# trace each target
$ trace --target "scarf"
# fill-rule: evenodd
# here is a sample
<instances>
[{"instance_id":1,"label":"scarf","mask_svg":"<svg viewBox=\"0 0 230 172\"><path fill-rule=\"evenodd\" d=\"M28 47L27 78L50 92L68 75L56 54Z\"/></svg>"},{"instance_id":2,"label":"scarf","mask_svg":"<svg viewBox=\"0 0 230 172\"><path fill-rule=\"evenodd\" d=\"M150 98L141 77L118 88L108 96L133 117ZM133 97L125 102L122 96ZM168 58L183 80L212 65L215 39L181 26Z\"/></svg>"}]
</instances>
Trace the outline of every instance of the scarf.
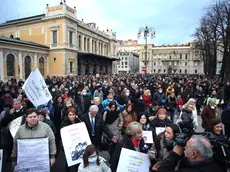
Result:
<instances>
[{"instance_id":1,"label":"scarf","mask_svg":"<svg viewBox=\"0 0 230 172\"><path fill-rule=\"evenodd\" d=\"M137 140L132 137L130 139L134 147L139 147L140 146L140 142L142 141L138 140Z\"/></svg>"}]
</instances>

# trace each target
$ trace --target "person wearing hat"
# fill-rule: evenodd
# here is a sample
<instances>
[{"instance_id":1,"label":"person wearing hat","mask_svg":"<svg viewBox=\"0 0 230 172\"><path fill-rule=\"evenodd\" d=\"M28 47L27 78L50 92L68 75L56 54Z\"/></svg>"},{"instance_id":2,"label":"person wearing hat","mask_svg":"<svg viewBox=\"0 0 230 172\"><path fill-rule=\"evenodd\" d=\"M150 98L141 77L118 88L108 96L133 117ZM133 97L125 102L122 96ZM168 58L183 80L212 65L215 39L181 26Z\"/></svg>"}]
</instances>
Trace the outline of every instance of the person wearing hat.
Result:
<instances>
[{"instance_id":1,"label":"person wearing hat","mask_svg":"<svg viewBox=\"0 0 230 172\"><path fill-rule=\"evenodd\" d=\"M13 149L11 157L12 157L12 164L13 168L15 167L17 160L17 140L20 139L25 139L40 138L44 138L48 137L49 141L48 143L49 145L50 162L50 166L51 166L55 163L56 147L55 142L55 138L54 134L52 130L48 125L43 122L38 121L38 117L36 109L32 108L30 109L28 109L26 113L26 123L19 128L14 138L14 142Z\"/></svg>"}]
</instances>

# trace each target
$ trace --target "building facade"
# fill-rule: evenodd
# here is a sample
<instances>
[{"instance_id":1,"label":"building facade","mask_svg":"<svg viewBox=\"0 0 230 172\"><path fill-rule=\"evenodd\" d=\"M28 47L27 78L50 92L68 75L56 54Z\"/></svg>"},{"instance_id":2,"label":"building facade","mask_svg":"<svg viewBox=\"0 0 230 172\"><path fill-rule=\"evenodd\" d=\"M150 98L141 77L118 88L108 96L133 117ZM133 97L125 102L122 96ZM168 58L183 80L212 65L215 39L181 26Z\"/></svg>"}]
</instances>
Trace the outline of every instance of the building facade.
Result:
<instances>
[{"instance_id":1,"label":"building facade","mask_svg":"<svg viewBox=\"0 0 230 172\"><path fill-rule=\"evenodd\" d=\"M0 24L0 36L4 39L9 38L13 40L18 40L20 45L20 41L29 42L39 45L36 51L18 45L10 44L5 41L4 44L0 41L0 59L1 69L5 72L0 76L6 80L11 77L26 79L27 75L30 70L26 71L20 69L28 68L32 70L36 67L39 67L38 63L41 57L43 58L45 62L44 75L57 76L80 75L102 73L112 73L115 66L112 61L117 60L117 46L116 34L112 30L100 31L95 23L85 23L84 20L78 20L76 8L71 8L65 3L60 3L60 5L51 7L47 4L46 10L45 14L20 19L7 21L4 23ZM14 71L16 72L8 72L9 67L7 67L9 59L15 58ZM41 46L44 46L42 50Z\"/></svg>"},{"instance_id":2,"label":"building facade","mask_svg":"<svg viewBox=\"0 0 230 172\"><path fill-rule=\"evenodd\" d=\"M145 70L149 73L171 74L175 73L176 74L202 74L204 73L203 68L203 62L201 58L198 50L195 50L194 44L195 43L191 42L187 44L175 45L169 45L155 46L151 44L147 44L147 52L144 44L140 46L140 67L139 72L143 74ZM145 60L146 62L146 69L145 67ZM146 52L147 54L147 59L146 56Z\"/></svg>"},{"instance_id":3,"label":"building facade","mask_svg":"<svg viewBox=\"0 0 230 172\"><path fill-rule=\"evenodd\" d=\"M118 58L121 60L119 62L118 60L117 71L118 74L123 73L135 73L139 71L139 55L135 53L131 52L119 52L118 54Z\"/></svg>"}]
</instances>

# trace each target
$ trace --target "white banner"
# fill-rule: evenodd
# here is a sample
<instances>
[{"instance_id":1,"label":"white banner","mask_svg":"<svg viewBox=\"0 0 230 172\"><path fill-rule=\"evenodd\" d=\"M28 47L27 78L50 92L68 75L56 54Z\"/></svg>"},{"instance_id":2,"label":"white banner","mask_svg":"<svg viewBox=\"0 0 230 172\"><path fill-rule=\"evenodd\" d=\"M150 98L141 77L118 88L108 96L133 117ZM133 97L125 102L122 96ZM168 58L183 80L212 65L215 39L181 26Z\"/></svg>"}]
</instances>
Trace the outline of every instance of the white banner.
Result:
<instances>
[{"instance_id":1,"label":"white banner","mask_svg":"<svg viewBox=\"0 0 230 172\"><path fill-rule=\"evenodd\" d=\"M143 135L142 137L143 137L145 143L151 143L149 144L153 143L153 135L152 131L142 131Z\"/></svg>"},{"instance_id":2,"label":"white banner","mask_svg":"<svg viewBox=\"0 0 230 172\"><path fill-rule=\"evenodd\" d=\"M0 149L0 172L2 172L2 168L3 158L3 149Z\"/></svg>"},{"instance_id":3,"label":"white banner","mask_svg":"<svg viewBox=\"0 0 230 172\"><path fill-rule=\"evenodd\" d=\"M148 172L150 167L150 163L149 156L146 154L131 150L123 148L122 148L118 165L117 172Z\"/></svg>"},{"instance_id":4,"label":"white banner","mask_svg":"<svg viewBox=\"0 0 230 172\"><path fill-rule=\"evenodd\" d=\"M33 139L18 139L17 142L17 152L18 150L17 159L17 166L15 167L15 171L20 172L28 171L35 172L50 172L50 166L49 151L48 138L37 138Z\"/></svg>"},{"instance_id":5,"label":"white banner","mask_svg":"<svg viewBox=\"0 0 230 172\"><path fill-rule=\"evenodd\" d=\"M165 131L165 127L155 127L156 133L156 135L160 135L159 134Z\"/></svg>"},{"instance_id":6,"label":"white banner","mask_svg":"<svg viewBox=\"0 0 230 172\"><path fill-rule=\"evenodd\" d=\"M87 146L91 144L91 141L89 136L88 131L84 122L83 122L75 124L71 125L70 125L61 129L61 134L62 142L64 149L67 162L67 163L69 167L77 164L82 162L82 158L84 151Z\"/></svg>"},{"instance_id":7,"label":"white banner","mask_svg":"<svg viewBox=\"0 0 230 172\"><path fill-rule=\"evenodd\" d=\"M13 138L15 137L17 131L21 125L22 120L22 116L20 117L19 117L14 120L8 124L8 127Z\"/></svg>"},{"instance_id":8,"label":"white banner","mask_svg":"<svg viewBox=\"0 0 230 172\"><path fill-rule=\"evenodd\" d=\"M29 100L32 102L34 106L38 106L47 103L50 99L51 101L52 97L41 74L37 67L36 69L32 71L28 78L25 82L23 86L22 87L24 90Z\"/></svg>"}]
</instances>

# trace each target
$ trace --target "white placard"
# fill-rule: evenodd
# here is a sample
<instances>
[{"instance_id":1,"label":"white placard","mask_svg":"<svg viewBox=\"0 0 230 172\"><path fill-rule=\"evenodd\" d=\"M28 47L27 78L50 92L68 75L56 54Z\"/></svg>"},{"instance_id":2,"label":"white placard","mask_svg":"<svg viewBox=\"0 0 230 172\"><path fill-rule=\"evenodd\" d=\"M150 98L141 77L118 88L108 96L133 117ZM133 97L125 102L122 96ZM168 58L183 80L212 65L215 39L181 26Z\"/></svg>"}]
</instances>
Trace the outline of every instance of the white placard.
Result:
<instances>
[{"instance_id":1,"label":"white placard","mask_svg":"<svg viewBox=\"0 0 230 172\"><path fill-rule=\"evenodd\" d=\"M41 74L37 67L36 69L32 71L22 87L24 90L28 98L33 104L34 106L38 106L46 103L52 99L52 97Z\"/></svg>"},{"instance_id":2,"label":"white placard","mask_svg":"<svg viewBox=\"0 0 230 172\"><path fill-rule=\"evenodd\" d=\"M21 125L22 120L22 116L17 118L16 119L9 123L8 127L13 138L15 137L17 131Z\"/></svg>"},{"instance_id":3,"label":"white placard","mask_svg":"<svg viewBox=\"0 0 230 172\"><path fill-rule=\"evenodd\" d=\"M17 152L18 150L17 159L17 164L15 168L15 171L20 172L28 171L35 172L50 172L50 166L49 151L48 138L37 138L33 139L18 139L17 142Z\"/></svg>"},{"instance_id":4,"label":"white placard","mask_svg":"<svg viewBox=\"0 0 230 172\"><path fill-rule=\"evenodd\" d=\"M142 131L143 135L142 137L143 137L145 143L153 143L153 138L152 131Z\"/></svg>"},{"instance_id":5,"label":"white placard","mask_svg":"<svg viewBox=\"0 0 230 172\"><path fill-rule=\"evenodd\" d=\"M157 135L165 131L165 127L158 127L154 128L156 129L156 135Z\"/></svg>"},{"instance_id":6,"label":"white placard","mask_svg":"<svg viewBox=\"0 0 230 172\"><path fill-rule=\"evenodd\" d=\"M70 125L61 129L61 134L62 142L64 149L65 154L68 166L72 166L82 162L82 158L84 151L87 146L91 144L91 141L89 136L88 131L84 122L83 122L75 124L71 125Z\"/></svg>"},{"instance_id":7,"label":"white placard","mask_svg":"<svg viewBox=\"0 0 230 172\"><path fill-rule=\"evenodd\" d=\"M0 149L0 172L2 172L2 168L3 156L3 149Z\"/></svg>"},{"instance_id":8,"label":"white placard","mask_svg":"<svg viewBox=\"0 0 230 172\"><path fill-rule=\"evenodd\" d=\"M149 156L146 154L131 150L123 148L122 148L118 165L117 172L147 172L149 171L150 163Z\"/></svg>"}]
</instances>

